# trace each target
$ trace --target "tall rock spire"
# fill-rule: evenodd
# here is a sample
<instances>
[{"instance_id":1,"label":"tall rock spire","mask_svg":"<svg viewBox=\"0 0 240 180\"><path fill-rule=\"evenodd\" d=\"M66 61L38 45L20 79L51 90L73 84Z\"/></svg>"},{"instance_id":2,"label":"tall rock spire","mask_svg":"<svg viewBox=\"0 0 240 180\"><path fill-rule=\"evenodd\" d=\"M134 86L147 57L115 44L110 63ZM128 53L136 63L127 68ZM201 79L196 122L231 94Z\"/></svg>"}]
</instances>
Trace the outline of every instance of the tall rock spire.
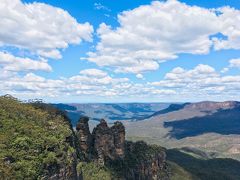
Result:
<instances>
[{"instance_id":1,"label":"tall rock spire","mask_svg":"<svg viewBox=\"0 0 240 180\"><path fill-rule=\"evenodd\" d=\"M87 157L91 149L92 140L92 136L90 132L88 123L89 119L88 117L81 117L76 127L78 139L79 139L79 143L81 151L82 152L84 153L85 157Z\"/></svg>"}]
</instances>

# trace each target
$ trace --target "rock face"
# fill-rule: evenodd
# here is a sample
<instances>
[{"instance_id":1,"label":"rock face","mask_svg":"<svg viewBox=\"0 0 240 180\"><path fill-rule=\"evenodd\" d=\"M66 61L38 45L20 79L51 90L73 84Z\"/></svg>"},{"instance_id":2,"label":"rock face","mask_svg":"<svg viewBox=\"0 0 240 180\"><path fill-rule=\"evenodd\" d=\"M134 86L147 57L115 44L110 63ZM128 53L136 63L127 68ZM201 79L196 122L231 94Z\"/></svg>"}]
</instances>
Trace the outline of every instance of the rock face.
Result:
<instances>
[{"instance_id":1,"label":"rock face","mask_svg":"<svg viewBox=\"0 0 240 180\"><path fill-rule=\"evenodd\" d=\"M78 138L81 152L86 156L87 156L90 151L92 140L92 136L89 130L89 126L88 124L89 118L87 117L82 117L79 121L76 127L77 133Z\"/></svg>"},{"instance_id":2,"label":"rock face","mask_svg":"<svg viewBox=\"0 0 240 180\"><path fill-rule=\"evenodd\" d=\"M113 135L114 139L114 143L116 152L116 155L121 158L125 157L124 156L124 152L125 138L125 128L121 122L115 122L113 126L111 128Z\"/></svg>"},{"instance_id":3,"label":"rock face","mask_svg":"<svg viewBox=\"0 0 240 180\"><path fill-rule=\"evenodd\" d=\"M186 105L185 108L188 109L206 110L211 110L228 109L232 109L240 106L240 103L236 101L232 101L218 102L205 101L205 102L194 103Z\"/></svg>"},{"instance_id":4,"label":"rock face","mask_svg":"<svg viewBox=\"0 0 240 180\"><path fill-rule=\"evenodd\" d=\"M135 143L131 142L126 142L126 154L125 163L129 163L128 167L124 170L126 173L125 178L127 179L142 180L168 180L169 178L169 172L167 166L166 159L166 155L164 151L159 149L159 147L155 146L150 146L145 143L146 142L140 141Z\"/></svg>"},{"instance_id":5,"label":"rock face","mask_svg":"<svg viewBox=\"0 0 240 180\"><path fill-rule=\"evenodd\" d=\"M93 129L93 140L94 150L95 150L98 161L100 164L104 165L105 161L108 159L114 160L116 158L116 149L114 143L114 137L111 128L109 128L105 120L101 120L99 124Z\"/></svg>"},{"instance_id":6,"label":"rock face","mask_svg":"<svg viewBox=\"0 0 240 180\"><path fill-rule=\"evenodd\" d=\"M125 128L121 122L115 122L113 126L109 127L106 121L102 119L98 125L94 128L92 134L90 133L88 123L89 118L81 118L77 126L77 133L79 140L80 147L82 151L87 154L88 159L86 160L96 162L102 166L105 166L110 168L117 173L120 179L149 180L169 180L169 175L168 170L166 162L166 155L164 149L158 146L151 146L141 141L136 143L125 141Z\"/></svg>"},{"instance_id":7,"label":"rock face","mask_svg":"<svg viewBox=\"0 0 240 180\"><path fill-rule=\"evenodd\" d=\"M86 156L87 157L91 157L98 161L100 165L101 164L104 165L106 160L115 160L120 158L120 159L124 157L124 153L125 133L125 129L122 123L120 122L115 122L113 126L111 128L107 125L106 121L102 119L98 125L94 128L92 134L90 133L89 128L88 121L90 120L86 117L80 119L78 124L76 128L79 141L80 148L82 151Z\"/></svg>"}]
</instances>

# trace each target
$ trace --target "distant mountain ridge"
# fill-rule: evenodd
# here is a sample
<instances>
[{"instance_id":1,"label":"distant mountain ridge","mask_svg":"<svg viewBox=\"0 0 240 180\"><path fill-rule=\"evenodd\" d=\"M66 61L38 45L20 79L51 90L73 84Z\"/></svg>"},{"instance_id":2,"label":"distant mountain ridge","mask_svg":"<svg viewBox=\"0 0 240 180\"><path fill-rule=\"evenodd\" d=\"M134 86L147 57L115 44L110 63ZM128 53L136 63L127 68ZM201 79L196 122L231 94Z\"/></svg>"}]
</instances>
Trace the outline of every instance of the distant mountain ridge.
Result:
<instances>
[{"instance_id":1,"label":"distant mountain ridge","mask_svg":"<svg viewBox=\"0 0 240 180\"><path fill-rule=\"evenodd\" d=\"M240 148L239 144L240 134L240 102L236 101L215 102L209 101L203 101L203 102L179 104L172 104L165 109L155 112L146 119L135 122L126 122L125 124L128 138L132 140L136 139L139 140L144 140L156 144L160 144L169 148L173 148L190 147L216 154L216 157L230 158L229 157L240 160Z\"/></svg>"},{"instance_id":2,"label":"distant mountain ridge","mask_svg":"<svg viewBox=\"0 0 240 180\"><path fill-rule=\"evenodd\" d=\"M168 103L100 103L76 104L78 103L65 104L59 103L61 104L51 104L58 108L67 112L68 116L71 120L73 125L75 126L79 118L83 116L88 116L91 120L95 120L98 121L102 118L106 119L107 121L124 120L139 120L147 118L150 115L157 111L167 108L170 104Z\"/></svg>"},{"instance_id":3,"label":"distant mountain ridge","mask_svg":"<svg viewBox=\"0 0 240 180\"><path fill-rule=\"evenodd\" d=\"M169 127L173 128L172 129L169 134L174 137L178 139L200 135L206 133L216 133L225 135L236 134L240 134L240 106L233 107L228 106L228 110L223 108L219 109L217 112L201 117L195 117L178 121L164 122L164 127L168 128ZM223 107L227 109L227 105Z\"/></svg>"},{"instance_id":4,"label":"distant mountain ridge","mask_svg":"<svg viewBox=\"0 0 240 180\"><path fill-rule=\"evenodd\" d=\"M147 117L149 118L163 114L166 114L174 111L178 111L182 109L194 110L198 110L208 112L214 112L219 110L222 109L222 110L227 109L232 109L238 107L240 107L240 102L236 101L227 101L221 102L207 101L203 101L201 102L193 103L175 104L170 104L167 108L156 112L149 116Z\"/></svg>"},{"instance_id":5,"label":"distant mountain ridge","mask_svg":"<svg viewBox=\"0 0 240 180\"><path fill-rule=\"evenodd\" d=\"M150 118L161 114L165 114L170 112L177 111L184 108L186 105L191 104L189 103L186 103L182 104L170 104L169 107L168 107L165 109L158 111L147 117L144 118Z\"/></svg>"},{"instance_id":6,"label":"distant mountain ridge","mask_svg":"<svg viewBox=\"0 0 240 180\"><path fill-rule=\"evenodd\" d=\"M201 109L213 110L226 109L230 109L240 106L240 102L236 101L230 101L218 102L208 101L204 101L202 102L194 103L190 103L185 106L185 108L194 109L198 109L203 110Z\"/></svg>"}]
</instances>

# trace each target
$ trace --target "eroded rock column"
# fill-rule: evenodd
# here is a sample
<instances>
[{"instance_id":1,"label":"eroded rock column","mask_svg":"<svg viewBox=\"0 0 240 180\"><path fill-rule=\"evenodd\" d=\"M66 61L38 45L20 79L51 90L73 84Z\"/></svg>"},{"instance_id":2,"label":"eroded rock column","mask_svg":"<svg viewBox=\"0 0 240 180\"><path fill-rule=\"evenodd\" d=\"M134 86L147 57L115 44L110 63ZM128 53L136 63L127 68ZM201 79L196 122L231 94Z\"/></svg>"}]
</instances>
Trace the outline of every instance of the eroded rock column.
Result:
<instances>
[{"instance_id":1,"label":"eroded rock column","mask_svg":"<svg viewBox=\"0 0 240 180\"><path fill-rule=\"evenodd\" d=\"M77 133L77 135L79 139L79 143L81 151L82 152L86 155L90 152L92 141L92 136L90 132L88 123L89 119L88 117L81 117L76 127Z\"/></svg>"}]
</instances>

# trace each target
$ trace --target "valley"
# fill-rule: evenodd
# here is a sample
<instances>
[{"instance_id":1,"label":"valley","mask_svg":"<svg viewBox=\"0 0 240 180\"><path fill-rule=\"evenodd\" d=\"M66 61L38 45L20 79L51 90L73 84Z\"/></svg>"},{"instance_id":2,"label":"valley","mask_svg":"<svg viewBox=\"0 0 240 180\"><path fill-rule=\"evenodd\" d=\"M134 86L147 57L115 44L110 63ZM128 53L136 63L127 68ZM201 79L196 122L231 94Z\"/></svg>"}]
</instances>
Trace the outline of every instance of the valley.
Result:
<instances>
[{"instance_id":1,"label":"valley","mask_svg":"<svg viewBox=\"0 0 240 180\"><path fill-rule=\"evenodd\" d=\"M219 103L212 102L195 104L173 105L155 112L147 119L141 120L137 119L116 121L112 120L92 120L85 116L80 117L74 127L72 119L68 118L68 111L76 111L76 107L61 103L59 110L52 105L39 102L24 103L11 96L0 96L0 163L0 176L4 179L59 179L64 180L73 179L77 180L114 179L146 179L169 180L236 180L240 178L239 145L238 122L239 104L231 102ZM217 121L222 123L229 127L221 131L220 125L212 126ZM189 126L185 126L185 121L190 121ZM199 121L204 123L204 129ZM138 107L142 114L143 109ZM230 126L230 121L235 126Z\"/></svg>"},{"instance_id":2,"label":"valley","mask_svg":"<svg viewBox=\"0 0 240 180\"><path fill-rule=\"evenodd\" d=\"M149 103L113 104L102 104L98 105L94 104L69 104L70 109L62 109L66 110L69 117L74 125L78 118L82 116L97 117L100 118L90 118L90 128L92 129L98 122L102 115L111 125L117 120L121 120L126 128L126 138L133 141L143 140L151 144L157 144L169 148L183 148L188 147L194 150L199 150L207 153L210 158L220 157L223 158L232 158L240 160L240 109L239 102L232 101L226 102L207 102L191 103L181 103L175 104L161 103L147 104ZM116 115L112 118L114 113Z\"/></svg>"}]
</instances>

